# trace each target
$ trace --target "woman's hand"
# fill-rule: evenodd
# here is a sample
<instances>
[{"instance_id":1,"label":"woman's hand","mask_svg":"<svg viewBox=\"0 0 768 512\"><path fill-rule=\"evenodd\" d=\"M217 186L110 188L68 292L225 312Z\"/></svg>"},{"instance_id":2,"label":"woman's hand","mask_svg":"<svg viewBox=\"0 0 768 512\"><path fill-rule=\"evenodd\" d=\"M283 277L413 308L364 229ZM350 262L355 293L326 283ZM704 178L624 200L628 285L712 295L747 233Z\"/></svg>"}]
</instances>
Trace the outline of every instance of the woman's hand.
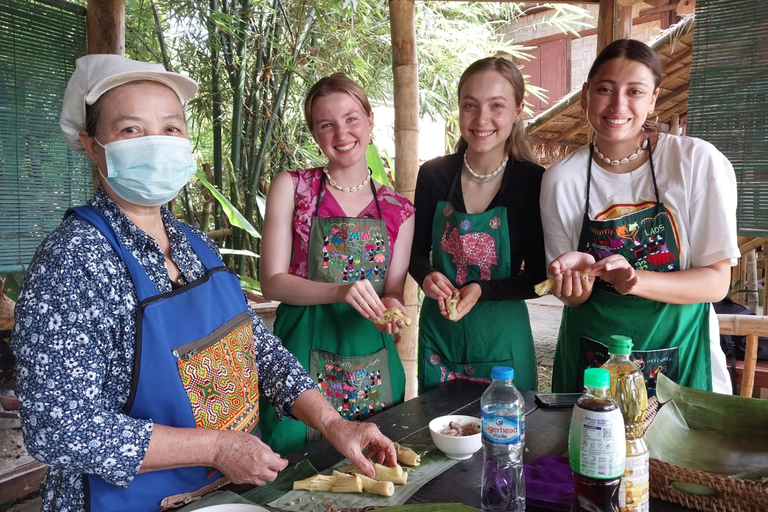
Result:
<instances>
[{"instance_id":1,"label":"woman's hand","mask_svg":"<svg viewBox=\"0 0 768 512\"><path fill-rule=\"evenodd\" d=\"M560 299L567 305L573 307L580 305L588 299L591 294L595 278L591 275L585 276L580 272L591 272L591 267L595 262L594 257L586 253L574 251L563 254L549 264L548 272L556 279L552 288L552 294Z\"/></svg>"},{"instance_id":2,"label":"woman's hand","mask_svg":"<svg viewBox=\"0 0 768 512\"><path fill-rule=\"evenodd\" d=\"M380 464L386 462L389 467L397 464L397 455L392 441L382 434L375 424L355 422L345 420L337 416L326 429L325 436L338 452L346 457L367 475L372 478L375 476L375 471L370 459ZM370 448L364 456L363 451L366 447Z\"/></svg>"},{"instance_id":3,"label":"woman's hand","mask_svg":"<svg viewBox=\"0 0 768 512\"><path fill-rule=\"evenodd\" d=\"M380 317L384 312L386 308L378 296L371 283L367 279L363 279L344 285L340 285L341 300L337 301L349 304L365 318L372 319Z\"/></svg>"},{"instance_id":4,"label":"woman's hand","mask_svg":"<svg viewBox=\"0 0 768 512\"><path fill-rule=\"evenodd\" d=\"M218 469L232 482L238 484L252 484L258 486L274 481L278 473L287 467L288 462L273 451L257 437L247 433L229 430L218 431L216 444L214 466Z\"/></svg>"},{"instance_id":5,"label":"woman's hand","mask_svg":"<svg viewBox=\"0 0 768 512\"><path fill-rule=\"evenodd\" d=\"M426 296L440 302L442 301L441 312L444 308L444 300L450 297L456 289L448 278L438 271L434 271L427 275L422 284L422 289Z\"/></svg>"},{"instance_id":6,"label":"woman's hand","mask_svg":"<svg viewBox=\"0 0 768 512\"><path fill-rule=\"evenodd\" d=\"M639 280L638 276L631 264L621 255L613 255L603 259L591 266L590 274L601 277L605 281L613 285L617 292L623 295L631 294L637 285Z\"/></svg>"},{"instance_id":7,"label":"woman's hand","mask_svg":"<svg viewBox=\"0 0 768 512\"><path fill-rule=\"evenodd\" d=\"M401 326L402 320L395 317L388 323L382 325L374 324L379 331L386 334L394 334L398 333ZM393 308L398 308L403 314L407 316L406 309L398 298L385 296L381 298L381 301L384 305L386 309Z\"/></svg>"},{"instance_id":8,"label":"woman's hand","mask_svg":"<svg viewBox=\"0 0 768 512\"><path fill-rule=\"evenodd\" d=\"M457 317L454 321L458 322L465 315L470 312L481 296L482 290L478 283L471 283L460 288L460 300L457 305ZM450 320L448 312L446 308L444 298L438 301L441 313L445 318Z\"/></svg>"}]
</instances>

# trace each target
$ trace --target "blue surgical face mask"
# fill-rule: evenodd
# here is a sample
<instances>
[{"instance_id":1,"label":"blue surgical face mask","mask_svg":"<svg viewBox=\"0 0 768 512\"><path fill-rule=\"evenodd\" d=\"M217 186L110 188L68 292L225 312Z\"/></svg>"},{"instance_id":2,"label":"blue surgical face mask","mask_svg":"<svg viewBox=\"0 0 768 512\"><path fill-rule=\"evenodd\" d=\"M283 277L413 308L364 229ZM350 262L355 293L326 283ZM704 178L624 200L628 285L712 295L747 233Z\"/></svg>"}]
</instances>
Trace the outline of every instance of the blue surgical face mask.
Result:
<instances>
[{"instance_id":1,"label":"blue surgical face mask","mask_svg":"<svg viewBox=\"0 0 768 512\"><path fill-rule=\"evenodd\" d=\"M159 206L173 199L189 180L196 170L189 140L185 138L172 136L146 136L137 138L123 139L105 144L95 141L105 149L107 176L103 177L117 196L130 203L145 206Z\"/></svg>"}]
</instances>

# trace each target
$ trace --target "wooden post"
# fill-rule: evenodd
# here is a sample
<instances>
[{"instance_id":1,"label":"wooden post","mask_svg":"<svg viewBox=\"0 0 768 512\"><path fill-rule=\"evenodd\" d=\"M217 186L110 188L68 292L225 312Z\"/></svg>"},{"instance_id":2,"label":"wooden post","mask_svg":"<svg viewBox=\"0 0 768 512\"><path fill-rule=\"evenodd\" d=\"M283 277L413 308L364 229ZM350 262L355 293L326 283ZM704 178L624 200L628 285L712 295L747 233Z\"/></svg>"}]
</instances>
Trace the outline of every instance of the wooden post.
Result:
<instances>
[{"instance_id":1,"label":"wooden post","mask_svg":"<svg viewBox=\"0 0 768 512\"><path fill-rule=\"evenodd\" d=\"M597 52L598 54L609 44L615 40L629 38L631 37L632 21L632 5L626 0L600 0L598 18L597 39ZM630 2L635 3L635 0L628 0Z\"/></svg>"},{"instance_id":2,"label":"wooden post","mask_svg":"<svg viewBox=\"0 0 768 512\"><path fill-rule=\"evenodd\" d=\"M88 54L110 54L125 55L125 5L124 0L87 0L86 26L87 48ZM95 165L92 170L93 188L94 192L98 189L101 178Z\"/></svg>"},{"instance_id":3,"label":"wooden post","mask_svg":"<svg viewBox=\"0 0 768 512\"><path fill-rule=\"evenodd\" d=\"M418 167L418 136L419 132L418 71L415 26L415 7L414 0L389 0L393 61L395 116L394 126L395 148L395 189L409 199L413 201ZM405 400L417 396L416 368L417 346L417 320L412 325L401 330L395 338L397 349L405 370L406 379ZM405 288L404 299L408 316L416 320L418 316L418 287L412 278L408 277Z\"/></svg>"},{"instance_id":4,"label":"wooden post","mask_svg":"<svg viewBox=\"0 0 768 512\"><path fill-rule=\"evenodd\" d=\"M124 23L125 17L125 7L124 0L88 0L87 5L86 23L87 29L87 48L89 54L111 54L124 55L125 51Z\"/></svg>"}]
</instances>

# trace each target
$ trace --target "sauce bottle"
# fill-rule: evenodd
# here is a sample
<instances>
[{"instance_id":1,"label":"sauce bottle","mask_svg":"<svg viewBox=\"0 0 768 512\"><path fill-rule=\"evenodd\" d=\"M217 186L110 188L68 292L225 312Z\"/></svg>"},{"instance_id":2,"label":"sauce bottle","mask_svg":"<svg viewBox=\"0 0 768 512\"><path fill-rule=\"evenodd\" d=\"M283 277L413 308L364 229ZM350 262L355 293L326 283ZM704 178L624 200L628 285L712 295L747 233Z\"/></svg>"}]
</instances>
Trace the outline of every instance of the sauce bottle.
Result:
<instances>
[{"instance_id":1,"label":"sauce bottle","mask_svg":"<svg viewBox=\"0 0 768 512\"><path fill-rule=\"evenodd\" d=\"M578 401L573 410L569 434L569 459L573 475L575 498L570 512L619 512L618 490L625 467L626 445L623 417L615 401L608 396L610 381L610 372L602 368L590 368L585 371L584 380L586 392Z\"/></svg>"}]
</instances>

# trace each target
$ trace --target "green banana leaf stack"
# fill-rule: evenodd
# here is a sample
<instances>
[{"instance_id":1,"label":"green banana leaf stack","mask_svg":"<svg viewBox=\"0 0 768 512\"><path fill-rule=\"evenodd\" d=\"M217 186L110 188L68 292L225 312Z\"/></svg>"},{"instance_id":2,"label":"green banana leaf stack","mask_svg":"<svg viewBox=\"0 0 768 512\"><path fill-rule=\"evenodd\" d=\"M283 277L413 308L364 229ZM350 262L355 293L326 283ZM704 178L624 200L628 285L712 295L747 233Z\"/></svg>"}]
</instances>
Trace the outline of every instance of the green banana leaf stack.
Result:
<instances>
[{"instance_id":1,"label":"green banana leaf stack","mask_svg":"<svg viewBox=\"0 0 768 512\"><path fill-rule=\"evenodd\" d=\"M768 511L768 400L763 400L723 395L680 386L661 374L658 378L656 391L660 408L645 432L645 439L649 447L651 460L651 492L654 496L700 510Z\"/></svg>"}]
</instances>

